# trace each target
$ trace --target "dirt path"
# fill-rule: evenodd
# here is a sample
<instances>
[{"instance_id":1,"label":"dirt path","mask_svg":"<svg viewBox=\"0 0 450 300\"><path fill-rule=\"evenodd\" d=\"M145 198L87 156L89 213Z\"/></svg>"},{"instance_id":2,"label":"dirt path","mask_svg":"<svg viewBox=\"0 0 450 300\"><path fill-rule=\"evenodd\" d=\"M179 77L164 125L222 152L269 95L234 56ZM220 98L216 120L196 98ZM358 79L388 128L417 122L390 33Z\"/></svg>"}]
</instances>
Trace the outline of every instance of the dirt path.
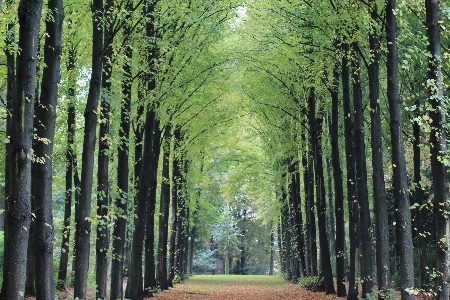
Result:
<instances>
[{"instance_id":1,"label":"dirt path","mask_svg":"<svg viewBox=\"0 0 450 300\"><path fill-rule=\"evenodd\" d=\"M334 296L327 296L323 293L314 293L287 282L282 277L266 276L260 276L218 275L208 276L206 275L194 275L185 282L175 285L175 287L167 291L155 293L153 299L164 300L169 299L186 300L184 299L213 300L249 300L254 299L258 300L279 299L305 299L309 300L322 299L341 299Z\"/></svg>"}]
</instances>

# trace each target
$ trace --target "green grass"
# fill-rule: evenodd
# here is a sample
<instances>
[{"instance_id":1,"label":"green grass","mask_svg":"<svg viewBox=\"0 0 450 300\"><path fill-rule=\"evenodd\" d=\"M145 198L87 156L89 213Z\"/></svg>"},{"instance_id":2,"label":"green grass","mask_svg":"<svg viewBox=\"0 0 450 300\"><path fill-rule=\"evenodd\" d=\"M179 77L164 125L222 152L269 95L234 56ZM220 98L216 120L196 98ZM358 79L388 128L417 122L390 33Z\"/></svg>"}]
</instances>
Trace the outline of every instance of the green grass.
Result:
<instances>
[{"instance_id":1,"label":"green grass","mask_svg":"<svg viewBox=\"0 0 450 300\"><path fill-rule=\"evenodd\" d=\"M188 278L186 282L191 284L208 285L224 285L232 283L235 284L243 284L243 285L251 283L254 284L267 286L274 285L285 285L289 283L280 276L256 275L195 275Z\"/></svg>"}]
</instances>

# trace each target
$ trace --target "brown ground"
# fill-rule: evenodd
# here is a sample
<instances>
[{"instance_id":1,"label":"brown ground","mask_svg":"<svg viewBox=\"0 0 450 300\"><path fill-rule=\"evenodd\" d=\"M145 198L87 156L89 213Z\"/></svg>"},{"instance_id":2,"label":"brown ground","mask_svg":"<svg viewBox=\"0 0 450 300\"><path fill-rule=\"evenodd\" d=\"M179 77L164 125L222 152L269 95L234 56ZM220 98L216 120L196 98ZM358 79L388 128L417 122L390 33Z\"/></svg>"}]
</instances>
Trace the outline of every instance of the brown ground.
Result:
<instances>
[{"instance_id":1,"label":"brown ground","mask_svg":"<svg viewBox=\"0 0 450 300\"><path fill-rule=\"evenodd\" d=\"M205 275L196 275L191 277L183 283L176 284L175 287L163 292L154 293L154 297L146 299L165 300L171 299L176 300L268 300L285 299L294 300L298 299L315 300L319 300L323 299L327 300L341 300L347 298L339 298L334 295L326 295L322 292L312 292L291 283L286 282L283 278L274 276L259 276L217 275L211 276ZM73 288L69 287L63 292L58 292L59 300L65 300L73 299ZM422 295L418 295L415 300L428 300L433 298ZM90 300L95 298L95 293L89 291L88 296ZM34 296L27 299L34 300Z\"/></svg>"},{"instance_id":2,"label":"brown ground","mask_svg":"<svg viewBox=\"0 0 450 300\"><path fill-rule=\"evenodd\" d=\"M316 293L308 291L293 284L288 283L279 277L259 276L260 277L250 276L225 276L217 275L212 278L217 280L212 281L210 276L204 276L197 275L167 291L156 293L152 299L159 300L175 299L178 300L192 299L203 300L246 300L255 299L259 300L280 299L306 299L310 300L319 299L340 299L334 296L327 296L323 293Z\"/></svg>"}]
</instances>

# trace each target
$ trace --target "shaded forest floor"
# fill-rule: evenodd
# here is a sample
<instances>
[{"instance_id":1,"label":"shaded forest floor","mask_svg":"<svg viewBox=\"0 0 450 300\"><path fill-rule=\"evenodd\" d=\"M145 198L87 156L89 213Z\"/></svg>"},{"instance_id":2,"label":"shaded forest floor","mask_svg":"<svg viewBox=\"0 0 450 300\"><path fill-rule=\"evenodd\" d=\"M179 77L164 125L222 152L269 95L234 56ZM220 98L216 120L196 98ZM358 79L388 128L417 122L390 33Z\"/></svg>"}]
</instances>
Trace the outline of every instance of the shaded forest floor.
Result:
<instances>
[{"instance_id":1,"label":"shaded forest floor","mask_svg":"<svg viewBox=\"0 0 450 300\"><path fill-rule=\"evenodd\" d=\"M277 299L306 299L310 300L321 299L342 299L335 296L327 296L323 293L315 293L307 290L296 285L285 281L282 277L276 276L231 275L194 275L184 282L176 285L172 289L154 294L153 299L163 300L172 299L183 300L187 299L218 300L245 300L256 299L260 300Z\"/></svg>"},{"instance_id":2,"label":"shaded forest floor","mask_svg":"<svg viewBox=\"0 0 450 300\"><path fill-rule=\"evenodd\" d=\"M176 284L175 287L163 292L155 293L153 298L147 298L162 300L174 299L179 300L241 300L298 299L314 300L325 299L337 299L341 300L347 298L340 298L335 295L327 295L323 292L313 292L292 283L286 281L280 276L230 275L196 275L191 277L183 283ZM418 295L415 300L428 300L433 298L422 295ZM395 295L400 299L400 294ZM358 290L361 291L361 286Z\"/></svg>"},{"instance_id":3,"label":"shaded forest floor","mask_svg":"<svg viewBox=\"0 0 450 300\"><path fill-rule=\"evenodd\" d=\"M172 299L177 300L254 300L296 299L317 300L321 299L330 300L341 300L347 298L340 298L334 295L327 295L323 292L313 292L292 283L286 281L280 276L235 275L234 275L195 275L183 282L175 285L175 287L165 291L154 293L154 297L145 299L166 300ZM63 292L58 292L58 299L63 300L73 299L73 288L69 287ZM433 298L422 295L418 295L415 300L428 300ZM95 299L95 292L89 290L88 295L88 299ZM34 297L28 297L27 300L34 300ZM396 296L400 299L399 292Z\"/></svg>"}]
</instances>

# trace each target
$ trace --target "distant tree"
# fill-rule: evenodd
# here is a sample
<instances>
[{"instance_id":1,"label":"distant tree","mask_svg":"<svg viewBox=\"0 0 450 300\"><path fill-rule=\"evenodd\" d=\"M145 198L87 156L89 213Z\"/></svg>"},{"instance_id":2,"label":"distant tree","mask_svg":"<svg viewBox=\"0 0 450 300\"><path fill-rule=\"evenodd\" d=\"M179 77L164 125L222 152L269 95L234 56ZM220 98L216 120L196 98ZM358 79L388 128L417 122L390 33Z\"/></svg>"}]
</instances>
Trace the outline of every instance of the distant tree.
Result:
<instances>
[{"instance_id":1,"label":"distant tree","mask_svg":"<svg viewBox=\"0 0 450 300\"><path fill-rule=\"evenodd\" d=\"M225 270L228 275L231 266L233 254L234 251L239 251L241 231L238 227L238 222L234 216L232 208L230 204L225 204L222 209L218 221L213 225L212 230L213 239L218 248L218 252L225 258Z\"/></svg>"},{"instance_id":2,"label":"distant tree","mask_svg":"<svg viewBox=\"0 0 450 300\"><path fill-rule=\"evenodd\" d=\"M194 255L194 268L193 266L194 273L199 274L210 274L214 271L215 263L215 254L218 250L203 249L205 250L197 250Z\"/></svg>"}]
</instances>

